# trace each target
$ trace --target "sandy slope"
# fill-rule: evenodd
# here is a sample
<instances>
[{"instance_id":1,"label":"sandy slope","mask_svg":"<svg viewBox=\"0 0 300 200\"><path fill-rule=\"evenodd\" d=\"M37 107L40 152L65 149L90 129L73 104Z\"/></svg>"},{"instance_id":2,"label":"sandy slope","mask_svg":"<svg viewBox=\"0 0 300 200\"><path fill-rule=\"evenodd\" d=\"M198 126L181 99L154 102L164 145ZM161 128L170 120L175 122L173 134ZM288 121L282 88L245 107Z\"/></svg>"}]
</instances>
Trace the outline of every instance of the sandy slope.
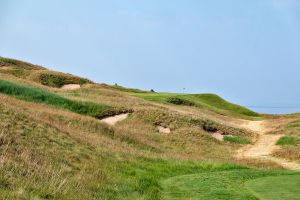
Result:
<instances>
[{"instance_id":1,"label":"sandy slope","mask_svg":"<svg viewBox=\"0 0 300 200\"><path fill-rule=\"evenodd\" d=\"M66 84L68 85L64 85L64 86L60 88L63 90L73 90L80 89L81 86L78 84Z\"/></svg>"},{"instance_id":2,"label":"sandy slope","mask_svg":"<svg viewBox=\"0 0 300 200\"><path fill-rule=\"evenodd\" d=\"M124 114L122 114L106 118L101 120L103 122L107 124L112 126L116 124L116 123L124 120L128 117L128 113Z\"/></svg>"},{"instance_id":3,"label":"sandy slope","mask_svg":"<svg viewBox=\"0 0 300 200\"><path fill-rule=\"evenodd\" d=\"M259 136L257 140L254 144L248 145L238 150L237 155L238 158L243 158L262 159L269 160L273 162L275 162L280 165L287 169L294 170L300 170L300 164L295 162L291 162L283 159L277 158L271 156L272 152L279 148L276 144L277 140L281 137L281 135L277 135L267 134L270 129L267 125L266 121L245 121L241 126L258 134Z\"/></svg>"}]
</instances>

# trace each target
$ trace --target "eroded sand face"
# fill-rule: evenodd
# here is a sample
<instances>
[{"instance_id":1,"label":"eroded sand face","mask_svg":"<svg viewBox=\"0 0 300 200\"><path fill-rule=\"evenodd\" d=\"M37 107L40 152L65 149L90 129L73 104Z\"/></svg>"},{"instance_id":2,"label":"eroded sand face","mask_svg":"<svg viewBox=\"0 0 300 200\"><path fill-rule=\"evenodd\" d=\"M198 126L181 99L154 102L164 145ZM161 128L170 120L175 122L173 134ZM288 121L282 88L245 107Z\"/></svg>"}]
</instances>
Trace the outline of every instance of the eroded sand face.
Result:
<instances>
[{"instance_id":1,"label":"eroded sand face","mask_svg":"<svg viewBox=\"0 0 300 200\"><path fill-rule=\"evenodd\" d=\"M170 128L165 127L161 126L157 126L157 128L159 132L160 133L167 134L171 132L170 129Z\"/></svg>"},{"instance_id":2,"label":"eroded sand face","mask_svg":"<svg viewBox=\"0 0 300 200\"><path fill-rule=\"evenodd\" d=\"M127 113L123 114L117 115L114 116L102 119L101 122L103 122L109 125L113 126L117 123L124 120L128 117L129 114Z\"/></svg>"},{"instance_id":3,"label":"eroded sand face","mask_svg":"<svg viewBox=\"0 0 300 200\"><path fill-rule=\"evenodd\" d=\"M63 90L76 90L81 88L82 87L78 84L66 84L68 85L64 85L64 86L60 88Z\"/></svg>"}]
</instances>

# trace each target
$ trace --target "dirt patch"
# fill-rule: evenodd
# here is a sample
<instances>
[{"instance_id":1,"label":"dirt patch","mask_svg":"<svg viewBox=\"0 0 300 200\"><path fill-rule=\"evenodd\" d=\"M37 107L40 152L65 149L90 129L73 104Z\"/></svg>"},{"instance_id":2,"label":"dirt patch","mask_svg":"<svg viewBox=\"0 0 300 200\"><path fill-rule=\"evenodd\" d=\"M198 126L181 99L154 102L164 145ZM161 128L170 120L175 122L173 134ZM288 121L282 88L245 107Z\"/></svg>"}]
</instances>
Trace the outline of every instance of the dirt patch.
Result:
<instances>
[{"instance_id":1,"label":"dirt patch","mask_svg":"<svg viewBox=\"0 0 300 200\"><path fill-rule=\"evenodd\" d=\"M170 129L171 128L161 126L157 126L157 128L159 132L159 133L168 134L171 132Z\"/></svg>"},{"instance_id":2,"label":"dirt patch","mask_svg":"<svg viewBox=\"0 0 300 200\"><path fill-rule=\"evenodd\" d=\"M216 139L220 141L223 141L224 139L224 135L223 135L219 132L214 132L216 133L212 133L211 136Z\"/></svg>"},{"instance_id":3,"label":"dirt patch","mask_svg":"<svg viewBox=\"0 0 300 200\"><path fill-rule=\"evenodd\" d=\"M255 144L253 145L246 146L245 148L240 149L239 153L240 155L240 157L244 157L253 158L271 155L271 154L280 147L276 146L276 143L281 136L282 135L269 135L265 134L267 135L261 135Z\"/></svg>"},{"instance_id":4,"label":"dirt patch","mask_svg":"<svg viewBox=\"0 0 300 200\"><path fill-rule=\"evenodd\" d=\"M64 90L76 90L81 88L82 87L78 84L69 84L62 86L61 89Z\"/></svg>"},{"instance_id":5,"label":"dirt patch","mask_svg":"<svg viewBox=\"0 0 300 200\"><path fill-rule=\"evenodd\" d=\"M101 122L103 122L109 125L113 126L117 123L124 120L128 117L129 114L127 113L123 114L117 115L114 116L102 119Z\"/></svg>"},{"instance_id":6,"label":"dirt patch","mask_svg":"<svg viewBox=\"0 0 300 200\"><path fill-rule=\"evenodd\" d=\"M269 127L267 122L265 121L250 121L246 122L246 120L241 126L258 134L258 138L257 140L254 144L248 145L242 148L237 151L236 157L242 159L248 158L252 159L267 160L274 162L282 166L287 169L294 170L300 170L300 165L299 163L291 162L286 160L273 157L271 155L274 151L280 148L280 147L275 144L282 135L265 134L272 130L272 127Z\"/></svg>"}]
</instances>

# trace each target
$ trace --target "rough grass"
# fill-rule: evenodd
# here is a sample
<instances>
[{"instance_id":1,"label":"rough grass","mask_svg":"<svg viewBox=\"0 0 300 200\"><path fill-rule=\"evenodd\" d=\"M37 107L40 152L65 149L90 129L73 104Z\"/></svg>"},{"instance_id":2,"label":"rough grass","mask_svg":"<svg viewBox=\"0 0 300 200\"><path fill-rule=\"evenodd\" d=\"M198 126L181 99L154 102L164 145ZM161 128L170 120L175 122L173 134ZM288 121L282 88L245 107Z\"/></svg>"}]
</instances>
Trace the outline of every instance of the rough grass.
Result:
<instances>
[{"instance_id":1,"label":"rough grass","mask_svg":"<svg viewBox=\"0 0 300 200\"><path fill-rule=\"evenodd\" d=\"M261 178L253 180L246 182L246 187L253 192L254 195L258 198L262 200L281 200L285 199L292 200L298 200L300 195L300 175L287 175L283 176L280 176Z\"/></svg>"},{"instance_id":2,"label":"rough grass","mask_svg":"<svg viewBox=\"0 0 300 200\"><path fill-rule=\"evenodd\" d=\"M238 111L239 107L230 107L224 100L209 96L173 94L158 94L115 86L90 85L80 90L67 92L44 87L47 91L34 88L28 86L0 80L0 92L7 95L0 94L0 197L6 199L131 199L156 200L169 198L182 199L186 197L209 199L255 199L254 195L243 187L245 181L255 178L292 173L267 170L255 170L228 162L240 163L230 157L239 145L215 141L207 132L219 131L223 133L244 137L252 136L248 132L228 126L223 119L224 124L208 117L226 115L226 120L233 116L247 116ZM116 113L123 110L115 109L125 105L129 107L134 106L135 112L129 118L113 127L107 126L96 119L87 116L100 117L112 112ZM171 106L167 99L173 97L177 98L181 101L191 102L196 109L188 107L179 108L198 110L201 114L202 108L215 111L211 116L188 115L167 109L180 106ZM40 83L40 79L31 79L33 74L39 74L44 70L40 69L34 71L29 69L30 75L18 72L13 76L29 78L23 83L38 85L30 80ZM46 85L57 87L63 83L55 77L46 77ZM165 135L157 133L156 125L162 125L171 128L171 134ZM265 168L275 167L269 163L257 163L251 160L243 163L250 165L258 165ZM127 94L134 96L140 95L144 98L153 98L152 101L170 105L159 105L144 101L140 98L131 97ZM12 66L16 70L22 64L6 59L4 66ZM19 78L7 76L9 80L19 82ZM59 92L58 94L52 93L47 90Z\"/></svg>"},{"instance_id":3,"label":"rough grass","mask_svg":"<svg viewBox=\"0 0 300 200\"><path fill-rule=\"evenodd\" d=\"M283 136L277 141L276 145L295 145L297 142L297 138L293 136Z\"/></svg>"},{"instance_id":4,"label":"rough grass","mask_svg":"<svg viewBox=\"0 0 300 200\"><path fill-rule=\"evenodd\" d=\"M288 123L290 124L286 125L287 128L291 128L300 127L300 122L295 122L291 123Z\"/></svg>"},{"instance_id":5,"label":"rough grass","mask_svg":"<svg viewBox=\"0 0 300 200\"><path fill-rule=\"evenodd\" d=\"M34 88L27 86L22 86L17 84L2 80L0 80L0 93L1 93L13 96L19 99L37 103L41 103L72 111L77 113L86 115L101 119L101 118L113 115L124 112L127 110L118 110L106 105L98 103L83 102L79 102L67 99L55 94L42 90Z\"/></svg>"},{"instance_id":6,"label":"rough grass","mask_svg":"<svg viewBox=\"0 0 300 200\"><path fill-rule=\"evenodd\" d=\"M25 62L14 59L0 57L0 68L6 66L12 66L19 69L32 70L43 70L46 69L40 66L36 65L35 65Z\"/></svg>"},{"instance_id":7,"label":"rough grass","mask_svg":"<svg viewBox=\"0 0 300 200\"><path fill-rule=\"evenodd\" d=\"M67 84L77 84L82 85L88 83L92 83L90 80L83 78L75 76L68 74L62 73L46 70L41 70L35 72L30 75L29 79L47 86L52 87L59 88Z\"/></svg>"},{"instance_id":8,"label":"rough grass","mask_svg":"<svg viewBox=\"0 0 300 200\"><path fill-rule=\"evenodd\" d=\"M249 144L252 142L248 140L250 139L248 139L243 137L235 136L227 136L225 135L223 139L228 142L240 144Z\"/></svg>"}]
</instances>

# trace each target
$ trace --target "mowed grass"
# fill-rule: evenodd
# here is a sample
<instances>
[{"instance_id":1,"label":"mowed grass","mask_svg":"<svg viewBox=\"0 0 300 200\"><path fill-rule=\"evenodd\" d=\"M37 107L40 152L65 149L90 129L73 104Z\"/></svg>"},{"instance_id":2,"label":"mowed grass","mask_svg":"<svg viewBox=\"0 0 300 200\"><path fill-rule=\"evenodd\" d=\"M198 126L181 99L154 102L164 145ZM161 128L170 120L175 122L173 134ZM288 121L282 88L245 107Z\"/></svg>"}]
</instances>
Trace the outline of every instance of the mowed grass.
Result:
<instances>
[{"instance_id":1,"label":"mowed grass","mask_svg":"<svg viewBox=\"0 0 300 200\"><path fill-rule=\"evenodd\" d=\"M109 106L100 103L82 102L73 101L50 92L28 86L25 86L14 83L8 82L9 81L0 80L0 93L10 95L22 100L38 103L41 103L57 107L58 108L66 109L77 113L94 117L100 119L104 117L109 116L123 112L122 110L118 110Z\"/></svg>"},{"instance_id":2,"label":"mowed grass","mask_svg":"<svg viewBox=\"0 0 300 200\"><path fill-rule=\"evenodd\" d=\"M257 197L262 200L299 200L300 198L300 175L285 175L287 176L283 176L269 177L252 180L246 183L246 187L254 193L256 197Z\"/></svg>"},{"instance_id":3,"label":"mowed grass","mask_svg":"<svg viewBox=\"0 0 300 200\"><path fill-rule=\"evenodd\" d=\"M257 198L254 193L245 187L245 183L250 180L254 180L254 181L258 178L269 176L274 176L274 181L276 186L281 185L280 178L276 179L276 176L281 175L288 174L292 174L292 172L282 171L273 171L249 169L238 169L240 170L235 170L216 172L206 172L198 174L193 174L173 177L162 181L161 185L163 189L163 193L164 199L169 200L199 200L197 199L216 200L218 199L223 200L229 200L233 199L238 200L256 200ZM290 178L285 180L285 183L288 185L293 186L294 189L286 190L288 196L298 196L298 198L300 194L299 189L294 186L299 185L298 175L289 175ZM273 191L285 191L283 188L279 189L276 187L270 187L270 191L266 192L270 193ZM266 191L264 190L260 193L265 193ZM291 177L294 177L298 180L295 180ZM289 199L287 198L280 198L283 199ZM281 197L285 197L283 194Z\"/></svg>"},{"instance_id":4,"label":"mowed grass","mask_svg":"<svg viewBox=\"0 0 300 200\"><path fill-rule=\"evenodd\" d=\"M189 106L193 106L203 108L207 108L216 111L228 111L232 113L233 114L241 115L251 117L259 117L259 114L256 113L244 107L234 104L231 103L214 94L187 94L165 93L143 92L132 92L131 90L127 93L133 96L140 97L150 101L155 101L153 102L172 104Z\"/></svg>"}]
</instances>

